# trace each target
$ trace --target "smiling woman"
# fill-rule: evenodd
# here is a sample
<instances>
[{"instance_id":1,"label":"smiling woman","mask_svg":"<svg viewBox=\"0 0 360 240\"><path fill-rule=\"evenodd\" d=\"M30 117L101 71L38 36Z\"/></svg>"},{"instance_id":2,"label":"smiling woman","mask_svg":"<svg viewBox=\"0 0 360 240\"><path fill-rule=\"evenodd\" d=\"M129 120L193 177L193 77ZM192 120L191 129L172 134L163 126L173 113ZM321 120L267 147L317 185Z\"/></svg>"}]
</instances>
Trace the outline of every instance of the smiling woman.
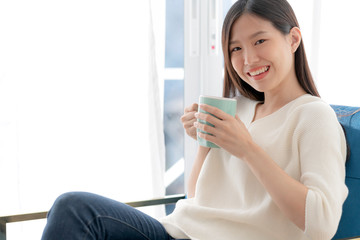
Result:
<instances>
[{"instance_id":1,"label":"smiling woman","mask_svg":"<svg viewBox=\"0 0 360 240\"><path fill-rule=\"evenodd\" d=\"M224 20L222 40L225 63L224 90L224 97L235 97L239 103L235 118L213 107L206 105L199 105L200 109L211 114L196 114L191 119L191 112L186 112L183 121L188 134L194 137L188 122L198 120L194 127L210 134L199 132L197 136L222 147L219 149L210 149L199 146L188 188L190 199L182 201L171 215L162 221L172 236L202 239L309 239L331 239L335 234L340 218L343 204L348 194L345 177L346 140L342 129L333 110L327 103L320 99L309 69L299 27L295 15L287 1L283 0L239 0L232 6ZM199 229L217 229L204 233ZM214 126L202 124L201 121L207 121Z\"/></svg>"},{"instance_id":2,"label":"smiling woman","mask_svg":"<svg viewBox=\"0 0 360 240\"><path fill-rule=\"evenodd\" d=\"M254 80L260 80L266 75L271 67L270 65L260 66L256 66L259 57L255 52L260 48L267 47L268 51L261 49L261 54L273 54L272 58L277 58L276 62L280 65L291 65L295 70L290 71L296 74L290 79L298 78L300 86L308 93L319 96L314 83L312 77L307 61L303 42L302 42L297 19L292 17L288 22L271 10L263 12L265 6L254 6L253 12L262 14L262 20L258 21L252 19L256 16L250 15L246 22L242 21L242 25L239 24L239 20L235 21L233 29L228 25L224 25L223 30L223 41L225 42L223 48L226 72L225 71L224 96L234 96L236 89L240 90L242 94L251 98L262 101L264 97L262 92L255 88L256 92L249 84L243 74L250 75L249 72L255 72L261 69L266 70L263 75L253 77ZM279 54L278 50L273 49L278 46L273 44L279 44L279 40L286 41L295 54L295 60L284 55ZM232 62L236 60L245 62L248 71L243 73L239 69L240 73L236 71L236 62L233 67ZM236 35L239 35L239 31L235 31L237 28L248 32L242 36L246 39L241 39ZM278 7L288 11L294 14L291 8L287 9L289 6L285 4ZM258 28L257 32L247 27L247 24L252 24ZM273 16L277 16L275 20L271 23L263 19L268 19ZM235 44L242 44L245 46L253 46L247 48L246 51L240 47ZM274 70L283 68L281 67L273 66ZM237 51L242 50L241 56ZM238 17L234 12L234 18ZM273 3L266 3L270 5Z\"/></svg>"},{"instance_id":3,"label":"smiling woman","mask_svg":"<svg viewBox=\"0 0 360 240\"><path fill-rule=\"evenodd\" d=\"M269 22L258 18L250 14L245 14L238 19L233 25L230 43L236 42L242 47L240 49L234 48L230 44L231 64L236 72L246 83L250 85L259 92L268 92L279 85L283 86L284 90L288 91L288 82L298 83L295 72L294 65L294 59L292 53L296 51L301 39L301 35L297 28L292 28L289 33L285 36L280 32ZM265 81L270 78L277 79L282 82ZM262 29L254 33L253 29ZM283 48L285 44L288 48ZM298 89L302 88L298 84Z\"/></svg>"}]
</instances>

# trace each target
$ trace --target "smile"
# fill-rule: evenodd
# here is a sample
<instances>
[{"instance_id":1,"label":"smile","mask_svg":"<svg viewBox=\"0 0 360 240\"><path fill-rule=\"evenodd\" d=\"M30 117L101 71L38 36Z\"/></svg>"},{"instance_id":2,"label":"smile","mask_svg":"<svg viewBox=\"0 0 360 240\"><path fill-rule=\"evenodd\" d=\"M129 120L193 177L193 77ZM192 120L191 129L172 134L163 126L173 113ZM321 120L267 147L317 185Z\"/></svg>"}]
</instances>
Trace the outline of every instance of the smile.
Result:
<instances>
[{"instance_id":1,"label":"smile","mask_svg":"<svg viewBox=\"0 0 360 240\"><path fill-rule=\"evenodd\" d=\"M258 69L248 72L247 74L252 77L257 76L266 72L270 69L270 66L266 66L262 67Z\"/></svg>"}]
</instances>

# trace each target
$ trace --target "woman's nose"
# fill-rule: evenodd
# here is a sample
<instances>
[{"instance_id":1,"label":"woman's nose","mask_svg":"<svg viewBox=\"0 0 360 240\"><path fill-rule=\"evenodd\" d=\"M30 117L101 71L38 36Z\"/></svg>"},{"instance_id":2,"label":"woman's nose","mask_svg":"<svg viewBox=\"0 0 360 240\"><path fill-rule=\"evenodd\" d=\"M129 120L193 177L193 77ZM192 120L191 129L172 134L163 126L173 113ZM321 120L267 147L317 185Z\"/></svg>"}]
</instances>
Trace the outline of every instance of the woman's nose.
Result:
<instances>
[{"instance_id":1,"label":"woman's nose","mask_svg":"<svg viewBox=\"0 0 360 240\"><path fill-rule=\"evenodd\" d=\"M256 52L257 51L255 51L251 49L248 49L244 51L244 64L246 65L250 65L259 61L259 58Z\"/></svg>"}]
</instances>

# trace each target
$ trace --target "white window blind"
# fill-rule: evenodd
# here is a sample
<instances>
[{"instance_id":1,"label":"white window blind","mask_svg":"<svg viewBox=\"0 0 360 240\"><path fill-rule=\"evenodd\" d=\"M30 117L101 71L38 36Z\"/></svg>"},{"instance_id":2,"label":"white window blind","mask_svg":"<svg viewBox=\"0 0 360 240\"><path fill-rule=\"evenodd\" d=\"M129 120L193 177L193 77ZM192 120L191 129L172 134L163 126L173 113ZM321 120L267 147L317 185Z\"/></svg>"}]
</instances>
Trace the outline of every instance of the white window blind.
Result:
<instances>
[{"instance_id":1,"label":"white window blind","mask_svg":"<svg viewBox=\"0 0 360 240\"><path fill-rule=\"evenodd\" d=\"M163 41L165 5L164 1L139 0L135 1L95 1L75 0L53 1L31 0L0 1L0 180L1 184L0 215L48 210L58 194L69 191L89 191L122 201L142 199L163 195L164 154L161 104L162 100L162 74L164 46Z\"/></svg>"},{"instance_id":2,"label":"white window blind","mask_svg":"<svg viewBox=\"0 0 360 240\"><path fill-rule=\"evenodd\" d=\"M359 106L358 89L360 78L353 71L358 68L358 62L357 57L360 53L360 46L355 42L360 36L357 24L360 20L360 15L357 13L360 6L359 0L345 0L340 2L335 0L309 0L305 1L289 0L290 4L292 5L297 16L303 33L303 38L309 61L318 89L323 99L331 104Z\"/></svg>"}]
</instances>

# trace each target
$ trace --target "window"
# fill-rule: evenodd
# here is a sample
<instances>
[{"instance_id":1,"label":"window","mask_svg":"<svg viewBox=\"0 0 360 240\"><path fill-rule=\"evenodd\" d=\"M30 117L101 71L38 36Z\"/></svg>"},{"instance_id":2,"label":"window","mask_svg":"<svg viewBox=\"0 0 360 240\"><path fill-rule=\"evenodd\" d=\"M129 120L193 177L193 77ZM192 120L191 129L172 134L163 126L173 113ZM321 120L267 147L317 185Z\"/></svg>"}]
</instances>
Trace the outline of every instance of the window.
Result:
<instances>
[{"instance_id":1,"label":"window","mask_svg":"<svg viewBox=\"0 0 360 240\"><path fill-rule=\"evenodd\" d=\"M165 157L161 108L160 93L161 84L155 76L161 72L151 64L156 63L163 70L164 40L165 1L101 1L67 0L62 1L18 0L16 1L0 1L0 180L3 184L0 202L0 215L7 215L48 210L57 196L67 191L89 191L121 201L128 201L164 195L163 179ZM34 222L8 224L9 239L39 239L45 220L35 228ZM33 230L37 236L32 235Z\"/></svg>"},{"instance_id":2,"label":"window","mask_svg":"<svg viewBox=\"0 0 360 240\"><path fill-rule=\"evenodd\" d=\"M166 5L166 37L165 60L165 73L164 96L164 131L166 150L166 172L165 177L166 195L184 193L184 131L180 119L183 113L184 107L184 0L167 0ZM168 213L172 212L174 205L168 205L166 212Z\"/></svg>"}]
</instances>

